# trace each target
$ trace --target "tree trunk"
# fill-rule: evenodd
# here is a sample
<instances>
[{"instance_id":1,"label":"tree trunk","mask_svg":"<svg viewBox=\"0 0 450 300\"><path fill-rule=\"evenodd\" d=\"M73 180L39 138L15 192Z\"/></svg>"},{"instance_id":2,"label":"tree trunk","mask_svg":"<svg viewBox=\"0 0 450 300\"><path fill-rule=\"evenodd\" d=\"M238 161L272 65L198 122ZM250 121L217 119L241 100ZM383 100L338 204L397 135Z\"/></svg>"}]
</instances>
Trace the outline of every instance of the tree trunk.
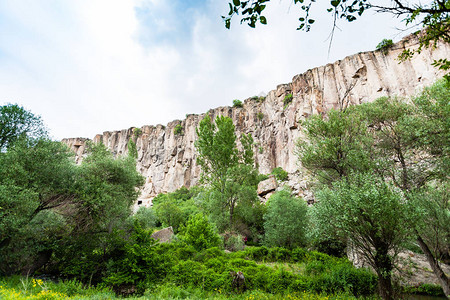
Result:
<instances>
[{"instance_id":1,"label":"tree trunk","mask_svg":"<svg viewBox=\"0 0 450 300\"><path fill-rule=\"evenodd\" d=\"M419 244L420 247L424 253L434 273L438 279L443 290L447 298L449 298L450 296L450 281L439 265L438 261L437 261L427 245L423 240L420 235L417 235L417 240Z\"/></svg>"},{"instance_id":2,"label":"tree trunk","mask_svg":"<svg viewBox=\"0 0 450 300\"><path fill-rule=\"evenodd\" d=\"M392 284L391 279L391 275L393 267L392 261L390 255L389 257L388 251L389 247L383 242L379 242L377 247L375 248L376 252L374 259L375 269L378 276L378 287L380 296L385 300L394 300L394 293Z\"/></svg>"},{"instance_id":3,"label":"tree trunk","mask_svg":"<svg viewBox=\"0 0 450 300\"><path fill-rule=\"evenodd\" d=\"M53 251L52 249L46 249L48 250L41 251L36 255L35 259L32 263L32 264L22 269L21 274L24 276L32 275L33 274L47 263L50 261Z\"/></svg>"},{"instance_id":4,"label":"tree trunk","mask_svg":"<svg viewBox=\"0 0 450 300\"><path fill-rule=\"evenodd\" d=\"M230 230L232 230L233 220L234 208L234 204L232 203L230 207L229 225Z\"/></svg>"},{"instance_id":5,"label":"tree trunk","mask_svg":"<svg viewBox=\"0 0 450 300\"><path fill-rule=\"evenodd\" d=\"M392 300L394 299L393 290L390 273L386 273L382 274L378 273L378 287L380 296L385 300Z\"/></svg>"}]
</instances>

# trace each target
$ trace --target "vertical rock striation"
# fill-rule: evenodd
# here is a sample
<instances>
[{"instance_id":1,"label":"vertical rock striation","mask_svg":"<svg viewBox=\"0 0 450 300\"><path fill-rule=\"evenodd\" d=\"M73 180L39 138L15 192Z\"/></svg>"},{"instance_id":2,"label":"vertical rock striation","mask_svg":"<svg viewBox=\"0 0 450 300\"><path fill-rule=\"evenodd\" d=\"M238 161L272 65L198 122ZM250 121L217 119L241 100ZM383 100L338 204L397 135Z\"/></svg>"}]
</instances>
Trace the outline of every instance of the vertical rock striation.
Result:
<instances>
[{"instance_id":1,"label":"vertical rock striation","mask_svg":"<svg viewBox=\"0 0 450 300\"><path fill-rule=\"evenodd\" d=\"M372 101L382 96L410 96L442 76L443 72L430 66L434 59L450 57L450 45L442 44L435 49L426 49L409 60L399 64L397 57L404 48L417 48L417 38L410 36L396 44L385 54L380 51L363 52L345 58L334 63L312 69L294 77L291 83L279 85L275 90L270 91L264 100L255 97L245 100L242 108L220 107L211 110L207 113L214 119L218 114L231 117L236 127L238 136L243 133L251 133L255 142L255 161L261 173L270 173L273 168L280 167L289 172L289 184L298 195L308 197L308 189L304 175L300 173L295 152L295 144L298 139L303 137L301 121L313 114L322 114L331 109L339 109L349 105L358 104ZM130 138L137 144L138 156L137 169L147 178L140 200L143 205L148 205L153 197L162 192L171 192L183 186L189 187L198 183L200 170L196 163L196 152L194 144L196 139L196 128L205 114L198 115L190 114L183 120L175 120L166 125L142 126L140 136L133 135L133 128L116 131L108 131L94 137L93 142L102 142L116 155L127 155L127 144ZM87 139L77 138L70 138L62 140L76 152L78 162L82 159ZM181 124L183 130L183 134L174 134L174 127ZM284 100L287 94L292 94L292 102L286 105Z\"/></svg>"}]
</instances>

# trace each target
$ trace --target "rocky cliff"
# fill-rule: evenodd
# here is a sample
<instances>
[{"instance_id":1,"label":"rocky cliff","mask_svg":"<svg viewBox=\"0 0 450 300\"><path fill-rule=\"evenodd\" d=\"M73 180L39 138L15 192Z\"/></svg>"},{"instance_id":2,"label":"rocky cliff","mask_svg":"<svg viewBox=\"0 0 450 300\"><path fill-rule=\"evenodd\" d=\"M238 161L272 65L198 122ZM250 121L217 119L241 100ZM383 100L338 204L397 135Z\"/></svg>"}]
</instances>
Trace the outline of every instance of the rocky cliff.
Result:
<instances>
[{"instance_id":1,"label":"rocky cliff","mask_svg":"<svg viewBox=\"0 0 450 300\"><path fill-rule=\"evenodd\" d=\"M450 57L450 45L442 44L435 49L426 49L408 61L399 64L397 57L403 49L417 47L417 38L410 36L391 47L387 53L380 51L363 52L345 58L334 63L312 69L294 77L291 83L279 85L276 89L269 92L265 99L254 97L245 100L242 108L218 107L207 112L213 118L219 115L232 117L238 133L251 133L255 142L255 161L261 173L270 173L273 168L280 167L289 172L289 184L299 196L309 197L307 182L300 172L295 153L295 144L298 139L303 137L301 121L313 114L323 114L333 108L338 109L347 105L373 101L378 97L391 95L410 96L425 86L429 85L444 74L430 65L434 59ZM152 198L162 192L171 192L183 186L189 187L198 183L200 168L196 164L196 152L194 144L196 137L195 129L205 114L198 115L190 114L183 120L175 120L166 125L146 126L140 127L141 135L135 136L133 128L116 131L107 131L94 137L94 142L102 142L116 155L126 154L128 140L133 139L137 145L138 155L137 169L147 178L139 200L141 205L149 205ZM82 159L87 138L69 138L62 140L76 152L78 162ZM292 102L285 106L284 99L287 94L292 94ZM174 128L178 125L183 126L182 134L174 134Z\"/></svg>"}]
</instances>

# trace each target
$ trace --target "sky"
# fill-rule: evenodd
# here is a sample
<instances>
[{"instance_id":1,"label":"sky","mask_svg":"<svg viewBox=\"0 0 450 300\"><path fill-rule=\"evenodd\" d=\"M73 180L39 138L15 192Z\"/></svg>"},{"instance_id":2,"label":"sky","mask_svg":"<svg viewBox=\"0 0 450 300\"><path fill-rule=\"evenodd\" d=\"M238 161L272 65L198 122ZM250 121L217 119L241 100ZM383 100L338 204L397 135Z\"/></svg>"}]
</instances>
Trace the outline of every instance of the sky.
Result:
<instances>
[{"instance_id":1,"label":"sky","mask_svg":"<svg viewBox=\"0 0 450 300\"><path fill-rule=\"evenodd\" d=\"M221 16L228 13L228 0L0 0L0 105L16 103L42 117L53 138L58 140L67 137L80 137L93 138L97 133L147 125L165 124L175 119L184 119L186 114L207 112L210 108L232 104L233 98L241 100L273 90L278 84L291 82L292 77L308 70L359 52L373 50L383 38L399 41L406 33L399 30L402 26L401 20L368 11L360 20L351 23L339 22L329 54L328 49L332 19L322 1L311 10L316 21L310 32L296 31L300 8L292 4L292 0L273 0L266 10L268 25L261 25L254 29L233 19L230 31L225 28Z\"/></svg>"}]
</instances>

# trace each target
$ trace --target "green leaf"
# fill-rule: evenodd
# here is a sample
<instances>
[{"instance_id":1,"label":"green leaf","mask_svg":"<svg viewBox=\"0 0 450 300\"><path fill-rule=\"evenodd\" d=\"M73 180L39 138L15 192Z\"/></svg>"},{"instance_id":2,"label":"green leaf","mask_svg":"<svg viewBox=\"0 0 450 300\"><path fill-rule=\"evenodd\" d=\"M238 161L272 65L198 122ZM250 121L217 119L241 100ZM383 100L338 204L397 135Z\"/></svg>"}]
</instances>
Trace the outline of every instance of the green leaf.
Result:
<instances>
[{"instance_id":1,"label":"green leaf","mask_svg":"<svg viewBox=\"0 0 450 300\"><path fill-rule=\"evenodd\" d=\"M236 6L240 6L241 2L240 4L240 0L233 0L233 4Z\"/></svg>"},{"instance_id":2,"label":"green leaf","mask_svg":"<svg viewBox=\"0 0 450 300\"><path fill-rule=\"evenodd\" d=\"M333 0L332 2L331 0L331 4L333 7L337 7L340 3L340 0Z\"/></svg>"},{"instance_id":3,"label":"green leaf","mask_svg":"<svg viewBox=\"0 0 450 300\"><path fill-rule=\"evenodd\" d=\"M231 26L230 22L231 24L230 19L226 19L225 22L225 27L228 29L230 29L230 24Z\"/></svg>"},{"instance_id":4,"label":"green leaf","mask_svg":"<svg viewBox=\"0 0 450 300\"><path fill-rule=\"evenodd\" d=\"M260 23L266 25L267 23L266 17L262 16L260 18Z\"/></svg>"}]
</instances>

